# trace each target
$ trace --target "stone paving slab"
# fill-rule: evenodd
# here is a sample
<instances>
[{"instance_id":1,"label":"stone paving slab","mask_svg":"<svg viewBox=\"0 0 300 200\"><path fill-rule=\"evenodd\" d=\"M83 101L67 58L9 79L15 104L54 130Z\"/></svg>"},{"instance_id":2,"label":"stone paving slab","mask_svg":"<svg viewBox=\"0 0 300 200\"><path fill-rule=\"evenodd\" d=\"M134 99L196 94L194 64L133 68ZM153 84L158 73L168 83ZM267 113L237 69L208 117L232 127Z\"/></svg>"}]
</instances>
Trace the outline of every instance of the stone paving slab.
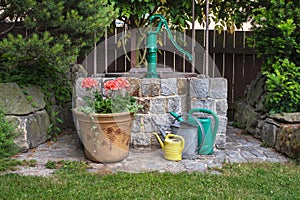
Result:
<instances>
[{"instance_id":1,"label":"stone paving slab","mask_svg":"<svg viewBox=\"0 0 300 200\"><path fill-rule=\"evenodd\" d=\"M227 142L225 150L215 149L213 155L199 155L196 159L192 160L182 159L184 160L178 162L172 161L168 161L163 158L163 152L161 149L147 150L138 150L131 149L127 158L120 162L116 163L103 164L101 163L94 163L86 159L82 145L76 133L66 133L59 136L57 141L51 141L41 145L38 148L30 150L29 152L17 154L15 157L21 160L33 159L37 161L37 165L34 167L22 167L16 171L12 172L24 175L35 175L44 176L51 175L54 170L50 169L46 169L45 164L49 161L69 160L76 161L83 161L88 163L93 168L89 169L92 172L102 172L113 173L121 171L126 172L133 173L148 172L152 171L176 173L181 172L205 171L211 168L221 168L223 163L244 162L287 162L288 160L285 156L277 152L273 149L262 147L261 142L249 135L243 135L241 130L228 126L227 131Z\"/></svg>"}]
</instances>

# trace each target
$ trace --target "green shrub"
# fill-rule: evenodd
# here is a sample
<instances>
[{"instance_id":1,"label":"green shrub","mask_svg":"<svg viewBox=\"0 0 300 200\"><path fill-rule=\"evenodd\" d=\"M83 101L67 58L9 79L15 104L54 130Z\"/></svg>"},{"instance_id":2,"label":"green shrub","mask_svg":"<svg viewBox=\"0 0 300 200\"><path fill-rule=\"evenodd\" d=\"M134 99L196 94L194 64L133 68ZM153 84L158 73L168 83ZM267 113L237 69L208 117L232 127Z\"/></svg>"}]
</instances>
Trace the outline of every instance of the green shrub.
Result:
<instances>
[{"instance_id":1,"label":"green shrub","mask_svg":"<svg viewBox=\"0 0 300 200\"><path fill-rule=\"evenodd\" d=\"M3 111L1 107L0 108L0 159L8 157L13 155L18 152L18 149L14 141L14 140L17 135L15 129L15 128L12 124L5 120L5 116Z\"/></svg>"},{"instance_id":2,"label":"green shrub","mask_svg":"<svg viewBox=\"0 0 300 200\"><path fill-rule=\"evenodd\" d=\"M268 109L270 113L291 112L295 112L300 111L300 74L299 65L298 67L292 62L287 59L281 60L280 58L277 62L272 65L274 72L265 71L264 73L267 77L266 83L268 92L265 100L265 104Z\"/></svg>"},{"instance_id":3,"label":"green shrub","mask_svg":"<svg viewBox=\"0 0 300 200\"><path fill-rule=\"evenodd\" d=\"M51 117L51 124L56 124L56 116L53 115L54 106L58 106L71 109L71 104L72 86L70 80L70 65L74 64L79 56L85 56L90 51L93 46L94 42L99 41L105 31L105 28L113 22L116 15L117 9L113 8L114 3L106 0L92 0L86 1L82 0L74 1L62 0L58 1L54 0L43 1L31 0L17 0L6 3L0 3L1 11L0 21L6 21L5 25L1 31L0 48L0 82L16 82L20 86L32 84L40 86L45 94L46 108L48 113ZM50 127L51 130L56 130L56 127Z\"/></svg>"},{"instance_id":4,"label":"green shrub","mask_svg":"<svg viewBox=\"0 0 300 200\"><path fill-rule=\"evenodd\" d=\"M300 1L281 1L269 0L270 1L265 1L263 6L253 11L253 24L255 25L253 38L255 41L255 47L258 52L258 56L262 59L263 63L262 73L267 77L266 85L267 89L266 98L264 104L270 113L293 112L300 112L300 69L300 5Z\"/></svg>"}]
</instances>

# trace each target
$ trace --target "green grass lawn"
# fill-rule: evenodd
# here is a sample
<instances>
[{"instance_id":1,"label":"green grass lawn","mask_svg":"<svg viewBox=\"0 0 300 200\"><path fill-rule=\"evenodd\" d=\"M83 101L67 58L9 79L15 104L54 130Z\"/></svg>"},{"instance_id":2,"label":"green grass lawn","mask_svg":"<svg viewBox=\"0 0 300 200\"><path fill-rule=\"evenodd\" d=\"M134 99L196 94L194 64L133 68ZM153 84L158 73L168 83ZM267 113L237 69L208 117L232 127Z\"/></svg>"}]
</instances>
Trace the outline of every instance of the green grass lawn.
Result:
<instances>
[{"instance_id":1,"label":"green grass lawn","mask_svg":"<svg viewBox=\"0 0 300 200\"><path fill-rule=\"evenodd\" d=\"M155 172L134 174L126 173L108 174L108 175L93 173L89 173L82 167L76 164L69 163L60 169L53 175L48 177L26 176L22 176L14 174L8 174L0 175L0 199L105 199L205 199L278 199L282 200L289 199L300 199L300 166L289 163L282 164L278 163L254 163L226 165L220 170L221 175L215 175L211 173L180 173L176 174Z\"/></svg>"}]
</instances>

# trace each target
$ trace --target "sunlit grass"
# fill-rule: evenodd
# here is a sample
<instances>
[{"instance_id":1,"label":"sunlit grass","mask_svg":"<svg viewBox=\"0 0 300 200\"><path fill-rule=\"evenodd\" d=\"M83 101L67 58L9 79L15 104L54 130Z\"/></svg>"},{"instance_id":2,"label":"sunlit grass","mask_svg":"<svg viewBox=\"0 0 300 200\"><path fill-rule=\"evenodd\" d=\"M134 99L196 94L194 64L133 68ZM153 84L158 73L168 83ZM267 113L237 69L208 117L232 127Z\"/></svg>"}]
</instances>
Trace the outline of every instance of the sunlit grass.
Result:
<instances>
[{"instance_id":1,"label":"sunlit grass","mask_svg":"<svg viewBox=\"0 0 300 200\"><path fill-rule=\"evenodd\" d=\"M176 174L152 172L153 173L140 173L136 174L124 173L111 174L107 175L85 172L80 165L72 163L66 163L63 168L58 169L57 173L49 177L23 176L12 174L0 175L0 199L298 199L300 196L300 167L291 163L257 163L235 164L226 164L220 170L221 174L217 175L209 173L180 173Z\"/></svg>"}]
</instances>

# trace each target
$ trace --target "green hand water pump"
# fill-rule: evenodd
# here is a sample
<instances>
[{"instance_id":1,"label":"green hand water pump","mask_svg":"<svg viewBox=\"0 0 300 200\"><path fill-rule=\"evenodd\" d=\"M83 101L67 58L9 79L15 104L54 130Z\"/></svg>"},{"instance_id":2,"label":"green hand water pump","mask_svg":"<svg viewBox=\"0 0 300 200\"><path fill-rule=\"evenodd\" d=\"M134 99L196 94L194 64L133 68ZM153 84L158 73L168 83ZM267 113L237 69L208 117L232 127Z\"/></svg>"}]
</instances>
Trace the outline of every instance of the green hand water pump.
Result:
<instances>
[{"instance_id":1,"label":"green hand water pump","mask_svg":"<svg viewBox=\"0 0 300 200\"><path fill-rule=\"evenodd\" d=\"M162 27L163 23L164 24L168 35L173 45L182 53L187 56L190 61L193 59L193 56L189 53L180 47L175 41L168 26L166 19L161 15L160 14L156 14L150 17L150 24L151 26L153 20L157 18L161 19L160 20L156 30L152 32L152 26L149 32L147 34L146 44L147 52L147 59L148 65L147 78L158 78L157 69L156 67L157 63L157 35L160 31Z\"/></svg>"}]
</instances>

